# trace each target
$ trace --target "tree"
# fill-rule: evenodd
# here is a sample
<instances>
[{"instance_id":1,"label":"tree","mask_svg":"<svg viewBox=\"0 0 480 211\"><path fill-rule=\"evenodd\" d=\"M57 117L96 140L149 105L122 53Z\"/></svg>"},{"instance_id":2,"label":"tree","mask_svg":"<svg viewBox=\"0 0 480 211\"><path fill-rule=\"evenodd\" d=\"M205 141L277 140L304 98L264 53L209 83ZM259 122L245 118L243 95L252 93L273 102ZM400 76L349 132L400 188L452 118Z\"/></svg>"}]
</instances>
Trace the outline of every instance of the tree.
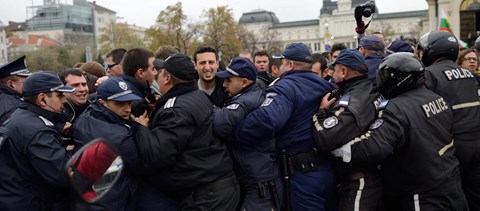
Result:
<instances>
[{"instance_id":1,"label":"tree","mask_svg":"<svg viewBox=\"0 0 480 211\"><path fill-rule=\"evenodd\" d=\"M250 52L255 52L257 49L256 44L257 46L258 41L254 33L251 32L241 26L238 27L237 36L242 45L242 48Z\"/></svg>"},{"instance_id":2,"label":"tree","mask_svg":"<svg viewBox=\"0 0 480 211\"><path fill-rule=\"evenodd\" d=\"M107 53L115 48L123 48L127 49L136 48L145 48L146 46L143 40L135 34L133 30L129 28L129 25L125 23L113 23L108 27L104 31L100 36L99 40L100 46L100 54L102 55Z\"/></svg>"},{"instance_id":3,"label":"tree","mask_svg":"<svg viewBox=\"0 0 480 211\"><path fill-rule=\"evenodd\" d=\"M242 48L242 44L237 36L238 26L235 21L233 17L233 13L231 9L227 8L227 6L220 6L214 9L212 8L205 12L203 16L207 19L205 23L206 28L204 36L204 44L212 46L216 48L218 52L221 52L221 59L224 61L228 61L235 56L240 52Z\"/></svg>"},{"instance_id":4,"label":"tree","mask_svg":"<svg viewBox=\"0 0 480 211\"><path fill-rule=\"evenodd\" d=\"M268 26L264 26L261 31L262 36L258 39L258 44L260 44L262 49L266 50L269 52L277 53L282 52L283 44L282 42L278 41L278 32L274 30L270 30Z\"/></svg>"},{"instance_id":5,"label":"tree","mask_svg":"<svg viewBox=\"0 0 480 211\"><path fill-rule=\"evenodd\" d=\"M27 65L28 69L32 71L43 70L49 70L57 72L61 71L61 70L73 67L73 65L81 60L83 50L81 48L69 46L57 46L53 47L44 47L34 51L26 53Z\"/></svg>"},{"instance_id":6,"label":"tree","mask_svg":"<svg viewBox=\"0 0 480 211\"><path fill-rule=\"evenodd\" d=\"M155 25L146 30L146 37L149 42L149 49L155 51L160 45L170 45L177 46L184 54L189 55L199 44L199 37L202 33L202 28L201 24L187 21L187 16L183 12L182 3L179 2L174 5L167 6L166 9L161 11L157 18Z\"/></svg>"}]
</instances>

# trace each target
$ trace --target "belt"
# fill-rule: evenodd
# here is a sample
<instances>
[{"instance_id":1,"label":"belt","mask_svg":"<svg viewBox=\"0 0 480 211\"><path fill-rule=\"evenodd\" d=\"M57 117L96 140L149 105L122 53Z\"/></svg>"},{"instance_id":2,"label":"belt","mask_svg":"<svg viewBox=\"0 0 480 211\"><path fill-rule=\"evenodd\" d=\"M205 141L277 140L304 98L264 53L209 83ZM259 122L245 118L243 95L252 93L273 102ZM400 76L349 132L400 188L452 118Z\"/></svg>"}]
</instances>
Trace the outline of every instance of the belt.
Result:
<instances>
[{"instance_id":1,"label":"belt","mask_svg":"<svg viewBox=\"0 0 480 211\"><path fill-rule=\"evenodd\" d=\"M357 172L350 174L348 178L352 181L353 180L357 180L361 178L365 178L365 174L361 171L360 171L358 172Z\"/></svg>"},{"instance_id":2,"label":"belt","mask_svg":"<svg viewBox=\"0 0 480 211\"><path fill-rule=\"evenodd\" d=\"M227 188L237 186L238 184L237 178L234 176L233 176L213 182L206 185L201 188L200 188L193 193L197 194L201 194L211 192L217 192Z\"/></svg>"},{"instance_id":3,"label":"belt","mask_svg":"<svg viewBox=\"0 0 480 211\"><path fill-rule=\"evenodd\" d=\"M300 152L292 153L288 155L288 159L290 163L292 168L297 171L306 172L304 173L309 172L315 170L320 165L326 162L327 160L327 156L321 153L319 153L315 148L310 151L304 152Z\"/></svg>"}]
</instances>

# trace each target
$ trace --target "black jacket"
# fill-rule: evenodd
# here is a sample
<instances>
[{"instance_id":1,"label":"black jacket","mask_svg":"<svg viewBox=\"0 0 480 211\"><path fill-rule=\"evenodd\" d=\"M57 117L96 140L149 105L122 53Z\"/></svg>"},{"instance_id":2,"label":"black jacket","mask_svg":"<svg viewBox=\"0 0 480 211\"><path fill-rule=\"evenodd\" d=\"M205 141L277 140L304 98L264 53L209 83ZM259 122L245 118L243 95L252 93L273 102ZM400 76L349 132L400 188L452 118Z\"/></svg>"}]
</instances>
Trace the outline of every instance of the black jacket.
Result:
<instances>
[{"instance_id":1,"label":"black jacket","mask_svg":"<svg viewBox=\"0 0 480 211\"><path fill-rule=\"evenodd\" d=\"M20 104L22 102L20 94L14 90L8 87L3 84L0 84L0 126L5 122Z\"/></svg>"},{"instance_id":2,"label":"black jacket","mask_svg":"<svg viewBox=\"0 0 480 211\"><path fill-rule=\"evenodd\" d=\"M454 125L452 131L455 140L469 141L476 140L480 140L480 106L477 83L474 75L468 70L460 67L451 60L443 60L426 67L426 73L425 71L426 83L426 87L444 98L452 109L454 116Z\"/></svg>"},{"instance_id":3,"label":"black jacket","mask_svg":"<svg viewBox=\"0 0 480 211\"><path fill-rule=\"evenodd\" d=\"M260 88L257 83L253 83L247 87L240 93L227 100L226 105L222 108L214 108L214 115L213 132L224 139L229 140L229 144L235 164L234 169L237 177L241 184L255 184L275 179L279 176L278 161L277 163L276 154L275 142L273 138L269 140L263 140L252 143L239 142L234 140L233 131L242 120L252 111L260 106L264 100L263 92Z\"/></svg>"},{"instance_id":4,"label":"black jacket","mask_svg":"<svg viewBox=\"0 0 480 211\"><path fill-rule=\"evenodd\" d=\"M384 187L387 193L393 195L410 195L425 192L437 187L448 181L453 179L459 174L458 161L454 155L453 140L450 133L453 123L453 112L443 98L422 86L403 93L392 99L381 102L378 119L373 122L367 132L357 137L342 147L343 152L351 151L351 160L346 152L343 161L354 163L383 161L382 172L384 176Z\"/></svg>"},{"instance_id":5,"label":"black jacket","mask_svg":"<svg viewBox=\"0 0 480 211\"><path fill-rule=\"evenodd\" d=\"M17 110L12 114L10 119L0 129L0 135L9 137L3 144L0 151L0 210L53 210L55 205L59 202L59 196L63 198L68 185L68 181L65 170L65 166L69 158L63 145L60 134L66 121L65 115L48 111L29 103L23 102Z\"/></svg>"},{"instance_id":6,"label":"black jacket","mask_svg":"<svg viewBox=\"0 0 480 211\"><path fill-rule=\"evenodd\" d=\"M327 153L339 147L367 131L370 124L375 120L377 107L380 103L382 99L381 95L374 91L373 87L366 74L339 83L339 95L336 102L330 106L329 110L321 109L314 115L313 120L314 127L313 131L316 144L318 149ZM352 173L360 171L367 175L377 174L376 164L357 164L353 165L344 163L339 160L334 160L337 175L339 182L346 181Z\"/></svg>"},{"instance_id":7,"label":"black jacket","mask_svg":"<svg viewBox=\"0 0 480 211\"><path fill-rule=\"evenodd\" d=\"M103 138L118 150L124 162L124 168L115 186L109 190L108 194L92 205L90 210L103 210L107 208L110 210L135 210L136 200L135 196L138 185L138 174L141 169L137 149L135 144L133 128L138 127L137 123L126 120L120 117L96 101L87 108L87 110L78 117L72 129L72 137L79 145L75 146L76 148L84 145L97 138Z\"/></svg>"},{"instance_id":8,"label":"black jacket","mask_svg":"<svg viewBox=\"0 0 480 211\"><path fill-rule=\"evenodd\" d=\"M212 113L213 105L203 91L199 90L195 81L175 85L157 101L156 108L150 123L150 128L140 127L136 135L136 141L140 156L144 165L152 171L152 181L165 192L181 197L186 195L207 184L233 175L232 161L225 145L213 135L212 129L213 117Z\"/></svg>"},{"instance_id":9,"label":"black jacket","mask_svg":"<svg viewBox=\"0 0 480 211\"><path fill-rule=\"evenodd\" d=\"M260 72L257 72L257 75L256 82L262 90L265 90L269 85L270 84L275 80L275 77L268 72L264 71Z\"/></svg>"},{"instance_id":10,"label":"black jacket","mask_svg":"<svg viewBox=\"0 0 480 211\"><path fill-rule=\"evenodd\" d=\"M125 74L120 76L120 78L124 80L132 91L132 92L143 99L139 100L132 101L131 112L133 115L137 117L141 115L148 109L148 105L146 100L144 99L151 94L151 89L140 82L132 76Z\"/></svg>"}]
</instances>

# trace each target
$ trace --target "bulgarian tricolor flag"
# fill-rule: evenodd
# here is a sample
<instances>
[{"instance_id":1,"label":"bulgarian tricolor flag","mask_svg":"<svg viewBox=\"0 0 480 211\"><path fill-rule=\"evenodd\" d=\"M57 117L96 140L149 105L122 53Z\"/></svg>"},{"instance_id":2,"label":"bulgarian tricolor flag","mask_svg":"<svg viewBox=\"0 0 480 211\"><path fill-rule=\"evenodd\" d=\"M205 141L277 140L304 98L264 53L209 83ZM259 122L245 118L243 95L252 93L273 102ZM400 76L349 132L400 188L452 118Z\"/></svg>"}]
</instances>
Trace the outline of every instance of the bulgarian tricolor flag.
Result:
<instances>
[{"instance_id":1,"label":"bulgarian tricolor flag","mask_svg":"<svg viewBox=\"0 0 480 211\"><path fill-rule=\"evenodd\" d=\"M452 31L450 27L450 24L447 18L446 14L442 8L440 12L439 23L438 27L439 26L438 30L443 31L447 31L451 33L451 34L455 36ZM461 48L467 48L467 43L457 38L458 41Z\"/></svg>"}]
</instances>

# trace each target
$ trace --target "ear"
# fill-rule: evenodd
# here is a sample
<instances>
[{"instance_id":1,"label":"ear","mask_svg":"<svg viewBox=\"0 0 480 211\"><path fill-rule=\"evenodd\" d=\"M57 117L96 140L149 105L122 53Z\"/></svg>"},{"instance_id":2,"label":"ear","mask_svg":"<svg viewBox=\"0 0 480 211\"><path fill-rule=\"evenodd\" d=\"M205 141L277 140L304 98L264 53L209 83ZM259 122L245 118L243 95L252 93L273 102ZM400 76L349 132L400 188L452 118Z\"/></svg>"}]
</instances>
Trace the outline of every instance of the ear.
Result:
<instances>
[{"instance_id":1,"label":"ear","mask_svg":"<svg viewBox=\"0 0 480 211\"><path fill-rule=\"evenodd\" d=\"M107 101L103 101L105 100L99 98L98 101L100 104L105 106L106 102Z\"/></svg>"},{"instance_id":2,"label":"ear","mask_svg":"<svg viewBox=\"0 0 480 211\"><path fill-rule=\"evenodd\" d=\"M167 85L173 83L172 79L173 79L171 75L169 74L164 74L163 72L165 79L163 85Z\"/></svg>"},{"instance_id":3,"label":"ear","mask_svg":"<svg viewBox=\"0 0 480 211\"><path fill-rule=\"evenodd\" d=\"M46 102L47 95L45 93L41 93L37 95L36 100L36 104L41 107L44 108L42 107L46 106L47 103Z\"/></svg>"},{"instance_id":4,"label":"ear","mask_svg":"<svg viewBox=\"0 0 480 211\"><path fill-rule=\"evenodd\" d=\"M8 86L10 88L14 89L14 84L13 86L14 82L13 80L9 80L6 82L6 86Z\"/></svg>"},{"instance_id":5,"label":"ear","mask_svg":"<svg viewBox=\"0 0 480 211\"><path fill-rule=\"evenodd\" d=\"M136 71L135 76L135 78L142 79L144 78L144 72L142 68L140 68Z\"/></svg>"},{"instance_id":6,"label":"ear","mask_svg":"<svg viewBox=\"0 0 480 211\"><path fill-rule=\"evenodd\" d=\"M249 85L249 80L245 78L242 78L242 88L243 88ZM254 83L256 83L256 81L251 82Z\"/></svg>"}]
</instances>

